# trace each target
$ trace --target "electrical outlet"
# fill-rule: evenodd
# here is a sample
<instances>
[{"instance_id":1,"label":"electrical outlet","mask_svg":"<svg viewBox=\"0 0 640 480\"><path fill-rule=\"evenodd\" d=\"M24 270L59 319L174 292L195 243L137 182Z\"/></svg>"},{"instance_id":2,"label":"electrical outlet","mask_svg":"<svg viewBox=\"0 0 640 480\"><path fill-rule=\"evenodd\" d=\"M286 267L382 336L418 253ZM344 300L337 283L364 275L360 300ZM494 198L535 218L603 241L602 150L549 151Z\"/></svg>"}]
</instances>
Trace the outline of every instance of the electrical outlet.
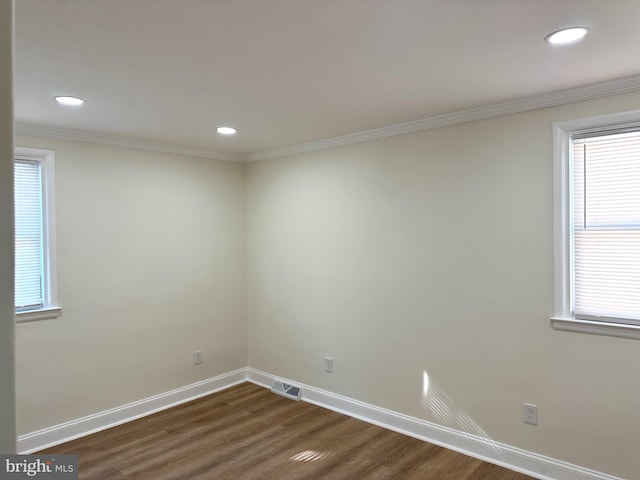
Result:
<instances>
[{"instance_id":1,"label":"electrical outlet","mask_svg":"<svg viewBox=\"0 0 640 480\"><path fill-rule=\"evenodd\" d=\"M538 409L537 405L525 403L524 406L524 423L532 425L538 425Z\"/></svg>"},{"instance_id":2,"label":"electrical outlet","mask_svg":"<svg viewBox=\"0 0 640 480\"><path fill-rule=\"evenodd\" d=\"M203 363L203 356L201 348L200 350L195 350L193 353L193 361L194 365L198 365Z\"/></svg>"},{"instance_id":3,"label":"electrical outlet","mask_svg":"<svg viewBox=\"0 0 640 480\"><path fill-rule=\"evenodd\" d=\"M330 357L325 357L324 362L324 369L326 373L332 373L333 369L333 359Z\"/></svg>"}]
</instances>

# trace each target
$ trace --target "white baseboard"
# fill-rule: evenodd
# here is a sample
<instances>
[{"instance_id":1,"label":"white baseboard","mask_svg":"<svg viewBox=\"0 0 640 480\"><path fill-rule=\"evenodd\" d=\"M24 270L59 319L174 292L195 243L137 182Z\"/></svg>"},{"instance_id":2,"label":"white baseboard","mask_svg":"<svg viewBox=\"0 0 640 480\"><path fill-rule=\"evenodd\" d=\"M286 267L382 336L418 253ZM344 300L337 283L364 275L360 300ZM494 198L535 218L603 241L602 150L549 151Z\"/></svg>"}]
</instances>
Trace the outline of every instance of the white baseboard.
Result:
<instances>
[{"instance_id":1,"label":"white baseboard","mask_svg":"<svg viewBox=\"0 0 640 480\"><path fill-rule=\"evenodd\" d=\"M278 379L302 387L302 400L370 423L492 463L530 476L542 480L621 480L623 479L500 443L495 441L385 409L300 383L294 380L277 377ZM260 386L270 388L276 376L248 367L248 381Z\"/></svg>"},{"instance_id":2,"label":"white baseboard","mask_svg":"<svg viewBox=\"0 0 640 480\"><path fill-rule=\"evenodd\" d=\"M247 369L243 368L189 385L124 405L57 425L19 436L17 441L18 453L27 454L100 431L158 412L246 381L247 377Z\"/></svg>"},{"instance_id":3,"label":"white baseboard","mask_svg":"<svg viewBox=\"0 0 640 480\"><path fill-rule=\"evenodd\" d=\"M352 417L510 469L541 480L624 480L616 477L497 442L492 440L382 408L281 377L276 378L302 387L302 400ZM270 388L276 376L251 368L243 368L118 407L23 435L18 437L18 452L24 454L30 453L78 438L152 414L247 381L266 388Z\"/></svg>"}]
</instances>

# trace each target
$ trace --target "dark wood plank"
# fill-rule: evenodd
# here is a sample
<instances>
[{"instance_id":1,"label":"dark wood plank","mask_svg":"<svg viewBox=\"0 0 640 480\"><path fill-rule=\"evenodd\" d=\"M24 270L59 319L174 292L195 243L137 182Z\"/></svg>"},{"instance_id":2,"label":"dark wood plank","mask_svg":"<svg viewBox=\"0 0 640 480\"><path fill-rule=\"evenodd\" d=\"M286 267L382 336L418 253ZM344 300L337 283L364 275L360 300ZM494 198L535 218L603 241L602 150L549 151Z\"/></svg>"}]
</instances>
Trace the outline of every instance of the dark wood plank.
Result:
<instances>
[{"instance_id":1,"label":"dark wood plank","mask_svg":"<svg viewBox=\"0 0 640 480\"><path fill-rule=\"evenodd\" d=\"M44 450L42 454L79 454L79 479L84 480L225 480L307 480L317 479L340 480L366 479L379 480L531 480L527 476L303 402L290 401L250 383L244 383L226 390L114 428Z\"/></svg>"}]
</instances>

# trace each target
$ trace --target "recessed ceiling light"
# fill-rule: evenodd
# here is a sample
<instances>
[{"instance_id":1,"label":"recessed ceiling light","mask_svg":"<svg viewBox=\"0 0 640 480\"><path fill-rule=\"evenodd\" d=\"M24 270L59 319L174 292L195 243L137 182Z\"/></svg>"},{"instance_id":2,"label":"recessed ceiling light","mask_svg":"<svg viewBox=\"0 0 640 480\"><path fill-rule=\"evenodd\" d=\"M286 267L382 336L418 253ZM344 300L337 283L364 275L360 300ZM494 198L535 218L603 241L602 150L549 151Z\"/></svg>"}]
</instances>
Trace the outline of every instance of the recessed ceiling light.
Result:
<instances>
[{"instance_id":1,"label":"recessed ceiling light","mask_svg":"<svg viewBox=\"0 0 640 480\"><path fill-rule=\"evenodd\" d=\"M547 42L553 45L564 45L576 42L582 39L588 33L588 29L584 27L571 27L554 32L548 35L545 39Z\"/></svg>"},{"instance_id":2,"label":"recessed ceiling light","mask_svg":"<svg viewBox=\"0 0 640 480\"><path fill-rule=\"evenodd\" d=\"M216 131L220 134L225 135L232 135L236 133L237 131L236 129L232 127L227 127L223 126L221 127L217 127Z\"/></svg>"},{"instance_id":3,"label":"recessed ceiling light","mask_svg":"<svg viewBox=\"0 0 640 480\"><path fill-rule=\"evenodd\" d=\"M59 104L67 106L80 106L84 104L85 100L81 98L77 97L69 96L56 96L55 99Z\"/></svg>"}]
</instances>

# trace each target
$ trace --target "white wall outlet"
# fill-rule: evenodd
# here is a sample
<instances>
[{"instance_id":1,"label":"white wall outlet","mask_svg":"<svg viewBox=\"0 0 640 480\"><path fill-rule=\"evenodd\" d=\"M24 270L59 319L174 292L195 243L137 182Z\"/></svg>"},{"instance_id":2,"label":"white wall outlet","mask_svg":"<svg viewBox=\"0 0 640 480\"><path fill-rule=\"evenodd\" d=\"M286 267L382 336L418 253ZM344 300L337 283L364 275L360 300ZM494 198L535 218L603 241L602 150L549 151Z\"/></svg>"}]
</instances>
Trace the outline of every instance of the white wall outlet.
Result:
<instances>
[{"instance_id":1,"label":"white wall outlet","mask_svg":"<svg viewBox=\"0 0 640 480\"><path fill-rule=\"evenodd\" d=\"M524 423L534 425L538 425L538 409L537 405L525 403L524 406Z\"/></svg>"},{"instance_id":2,"label":"white wall outlet","mask_svg":"<svg viewBox=\"0 0 640 480\"><path fill-rule=\"evenodd\" d=\"M324 362L324 369L326 373L332 373L333 369L333 359L330 357L325 357Z\"/></svg>"},{"instance_id":3,"label":"white wall outlet","mask_svg":"<svg viewBox=\"0 0 640 480\"><path fill-rule=\"evenodd\" d=\"M203 354L201 349L199 350L195 350L193 353L193 361L194 365L198 365L203 363Z\"/></svg>"}]
</instances>

